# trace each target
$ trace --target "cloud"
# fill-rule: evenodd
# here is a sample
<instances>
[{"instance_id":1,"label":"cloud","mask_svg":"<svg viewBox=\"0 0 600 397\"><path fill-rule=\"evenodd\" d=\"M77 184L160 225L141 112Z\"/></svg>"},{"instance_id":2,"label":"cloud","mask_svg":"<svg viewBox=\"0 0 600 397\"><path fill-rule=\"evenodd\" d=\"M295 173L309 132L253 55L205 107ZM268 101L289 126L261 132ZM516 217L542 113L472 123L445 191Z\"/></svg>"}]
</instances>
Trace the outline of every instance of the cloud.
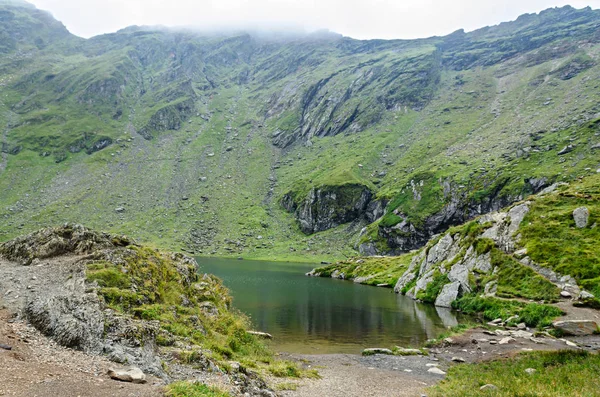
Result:
<instances>
[{"instance_id":1,"label":"cloud","mask_svg":"<svg viewBox=\"0 0 600 397\"><path fill-rule=\"evenodd\" d=\"M383 38L416 38L447 34L460 28L470 30L514 19L523 13L538 12L547 8L569 4L578 8L589 6L599 8L600 0L573 0L569 1L551 0L452 0L230 0L28 0L40 8L52 12L55 17L63 22L72 33L85 37L111 32L132 25L194 26L207 29L226 28L304 29L308 31L326 29L359 39Z\"/></svg>"}]
</instances>

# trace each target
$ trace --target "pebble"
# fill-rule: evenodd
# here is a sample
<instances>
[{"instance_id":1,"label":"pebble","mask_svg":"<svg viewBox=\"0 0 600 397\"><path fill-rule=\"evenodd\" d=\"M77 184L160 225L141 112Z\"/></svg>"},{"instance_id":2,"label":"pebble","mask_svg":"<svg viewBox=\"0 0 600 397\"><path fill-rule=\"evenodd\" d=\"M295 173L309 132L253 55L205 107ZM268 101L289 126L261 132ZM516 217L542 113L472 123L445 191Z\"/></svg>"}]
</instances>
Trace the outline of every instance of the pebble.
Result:
<instances>
[{"instance_id":1,"label":"pebble","mask_svg":"<svg viewBox=\"0 0 600 397\"><path fill-rule=\"evenodd\" d=\"M497 390L498 388L498 387L492 384L487 384L480 387L480 390L484 391L487 390Z\"/></svg>"}]
</instances>

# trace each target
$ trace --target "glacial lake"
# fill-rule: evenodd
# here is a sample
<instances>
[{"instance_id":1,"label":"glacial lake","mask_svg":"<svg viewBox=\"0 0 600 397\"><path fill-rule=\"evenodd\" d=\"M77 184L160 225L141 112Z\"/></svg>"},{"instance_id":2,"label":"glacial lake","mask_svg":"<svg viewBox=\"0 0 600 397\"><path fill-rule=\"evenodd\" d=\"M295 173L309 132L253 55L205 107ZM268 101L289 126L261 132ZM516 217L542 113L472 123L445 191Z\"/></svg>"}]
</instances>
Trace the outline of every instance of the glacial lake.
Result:
<instances>
[{"instance_id":1,"label":"glacial lake","mask_svg":"<svg viewBox=\"0 0 600 397\"><path fill-rule=\"evenodd\" d=\"M271 345L276 351L307 354L344 353L360 353L363 348L372 347L415 346L420 345L430 338L435 338L448 327L458 324L456 314L448 309L437 308L432 305L422 304L395 293L390 288L378 288L335 279L307 277L305 273L318 266L304 263L272 262L199 257L200 273L211 273L221 278L230 290L234 300L233 306L249 316L255 330L271 333L274 337Z\"/></svg>"}]
</instances>

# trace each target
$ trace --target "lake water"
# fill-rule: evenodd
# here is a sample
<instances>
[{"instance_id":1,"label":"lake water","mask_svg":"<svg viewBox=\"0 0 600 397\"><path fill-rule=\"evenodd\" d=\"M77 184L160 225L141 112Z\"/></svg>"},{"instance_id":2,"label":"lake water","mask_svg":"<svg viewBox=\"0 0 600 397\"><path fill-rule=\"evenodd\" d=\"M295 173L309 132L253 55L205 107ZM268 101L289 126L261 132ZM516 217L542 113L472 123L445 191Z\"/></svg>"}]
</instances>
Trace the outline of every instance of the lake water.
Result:
<instances>
[{"instance_id":1,"label":"lake water","mask_svg":"<svg viewBox=\"0 0 600 397\"><path fill-rule=\"evenodd\" d=\"M235 307L250 316L255 330L267 332L273 335L272 347L278 351L308 354L335 353L358 353L365 347L418 346L430 338L435 338L448 327L457 324L456 314L449 310L418 303L401 295L393 293L391 289L359 285L351 282L326 278L306 277L305 273L317 266L303 263L291 263L210 258L197 258L201 272L214 274L222 279L233 295Z\"/></svg>"}]
</instances>

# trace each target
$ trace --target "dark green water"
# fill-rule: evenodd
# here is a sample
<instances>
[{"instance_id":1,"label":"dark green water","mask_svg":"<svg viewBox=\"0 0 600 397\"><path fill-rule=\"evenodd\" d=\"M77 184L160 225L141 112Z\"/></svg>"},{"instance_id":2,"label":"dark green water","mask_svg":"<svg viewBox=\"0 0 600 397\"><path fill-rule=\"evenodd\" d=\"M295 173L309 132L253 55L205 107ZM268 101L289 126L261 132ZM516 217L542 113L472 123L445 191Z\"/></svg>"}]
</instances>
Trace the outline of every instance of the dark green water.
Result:
<instances>
[{"instance_id":1,"label":"dark green water","mask_svg":"<svg viewBox=\"0 0 600 397\"><path fill-rule=\"evenodd\" d=\"M256 330L271 333L274 337L272 344L275 350L296 353L358 353L366 347L418 346L430 338L437 337L446 327L458 324L455 315L448 310L417 303L410 299L394 293L389 289L358 285L351 282L324 278L314 278L303 275L316 266L307 264L206 258L197 258L202 272L215 274L222 279L233 295L235 307L250 316Z\"/></svg>"}]
</instances>

